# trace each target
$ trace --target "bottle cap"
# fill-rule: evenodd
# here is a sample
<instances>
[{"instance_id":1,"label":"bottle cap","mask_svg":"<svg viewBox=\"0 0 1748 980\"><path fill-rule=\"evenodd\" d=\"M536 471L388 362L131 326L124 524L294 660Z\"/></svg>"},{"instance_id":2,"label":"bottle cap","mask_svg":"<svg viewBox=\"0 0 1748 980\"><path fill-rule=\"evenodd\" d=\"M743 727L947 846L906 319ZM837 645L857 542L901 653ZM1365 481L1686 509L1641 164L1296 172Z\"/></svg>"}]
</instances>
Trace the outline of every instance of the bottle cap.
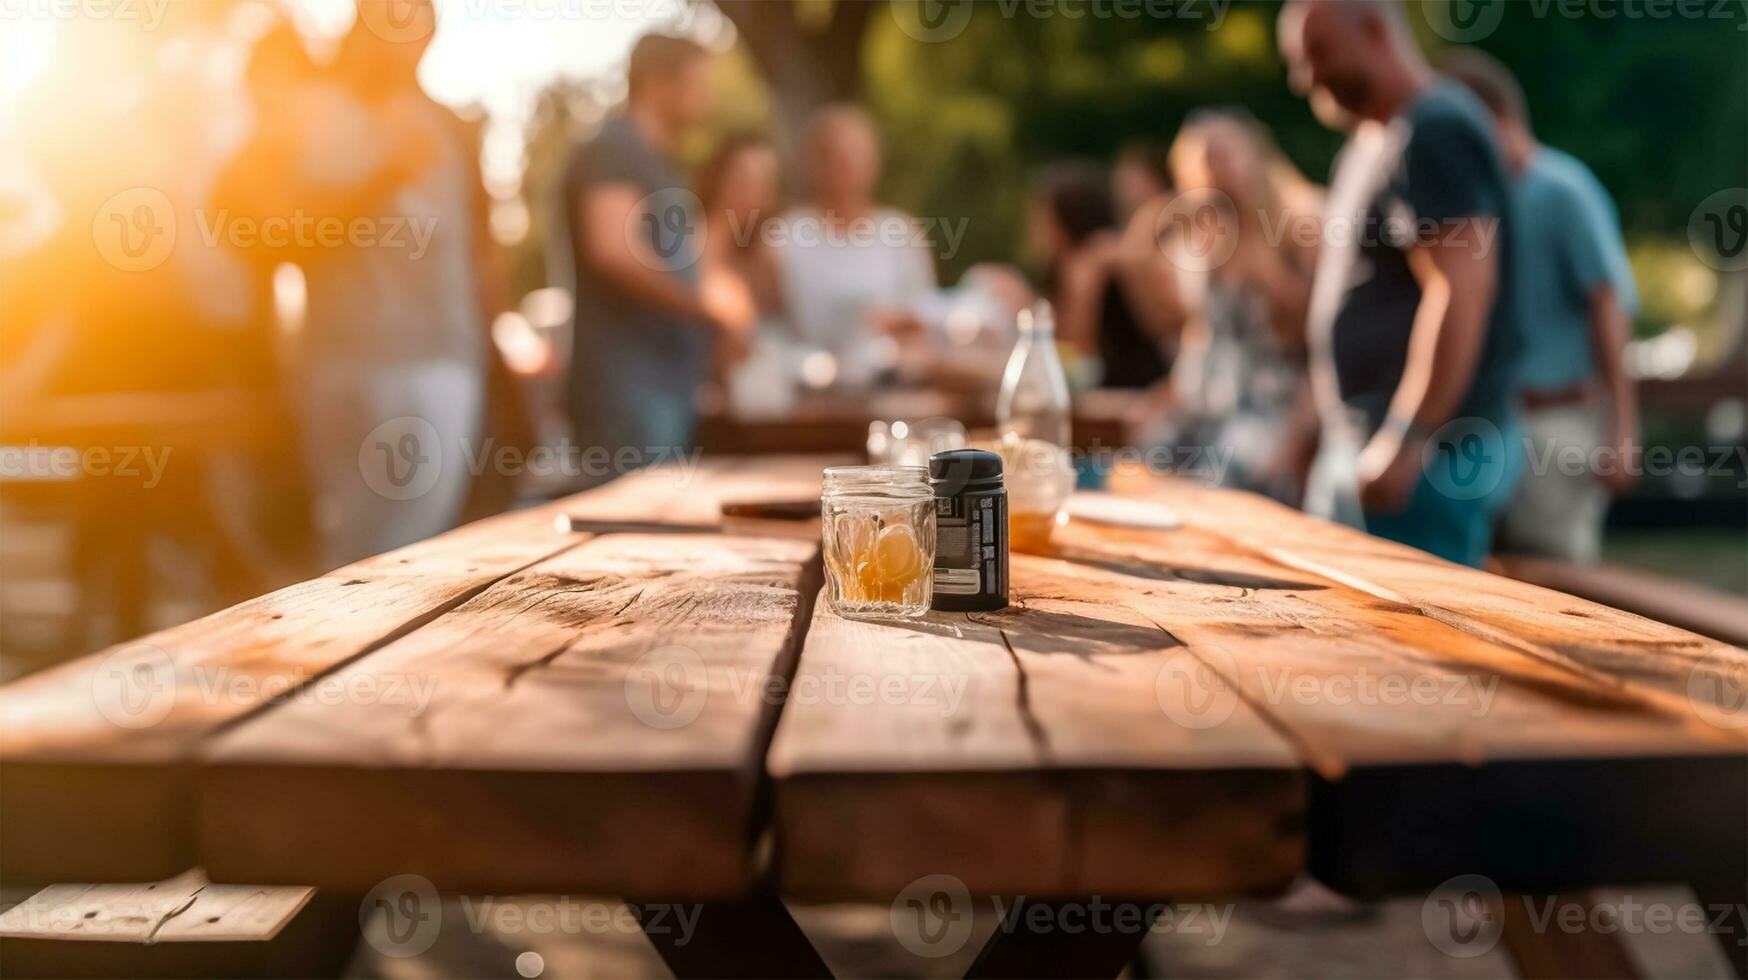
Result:
<instances>
[{"instance_id":1,"label":"bottle cap","mask_svg":"<svg viewBox=\"0 0 1748 980\"><path fill-rule=\"evenodd\" d=\"M952 496L969 489L992 489L1001 487L1003 476L1003 459L996 453L974 449L957 449L936 453L930 458L928 466L930 481L937 496Z\"/></svg>"},{"instance_id":2,"label":"bottle cap","mask_svg":"<svg viewBox=\"0 0 1748 980\"><path fill-rule=\"evenodd\" d=\"M1019 334L1037 336L1053 334L1054 328L1054 310L1047 300L1040 300L1031 307L1018 312L1017 325Z\"/></svg>"}]
</instances>

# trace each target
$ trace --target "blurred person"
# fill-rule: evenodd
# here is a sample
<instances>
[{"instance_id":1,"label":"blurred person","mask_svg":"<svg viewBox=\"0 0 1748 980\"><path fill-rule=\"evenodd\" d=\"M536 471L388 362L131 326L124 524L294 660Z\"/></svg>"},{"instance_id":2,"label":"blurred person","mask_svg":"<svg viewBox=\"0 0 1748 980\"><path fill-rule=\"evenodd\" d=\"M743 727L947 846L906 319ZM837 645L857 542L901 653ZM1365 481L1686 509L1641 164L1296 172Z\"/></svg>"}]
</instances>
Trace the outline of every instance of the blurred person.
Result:
<instances>
[{"instance_id":1,"label":"blurred person","mask_svg":"<svg viewBox=\"0 0 1748 980\"><path fill-rule=\"evenodd\" d=\"M1290 0L1280 18L1282 48L1301 92L1325 91L1357 124L1337 163L1325 211L1323 244L1310 301L1308 329L1322 428L1319 457L1307 490L1307 507L1326 516L1351 517L1338 503L1350 488L1366 530L1461 563L1478 566L1487 553L1494 519L1510 498L1522 460L1502 447L1516 445L1514 360L1519 346L1518 308L1512 261L1513 206L1506 172L1485 110L1465 88L1435 76L1416 47L1398 5L1362 0Z\"/></svg>"},{"instance_id":2,"label":"blurred person","mask_svg":"<svg viewBox=\"0 0 1748 980\"><path fill-rule=\"evenodd\" d=\"M781 216L777 253L785 303L799 341L836 357L839 377L852 385L866 384L889 365L880 354L882 341L891 336L914 336L922 330L916 314L935 292L937 284L932 250L923 230L913 217L877 203L875 193L881 172L881 144L876 124L862 108L845 104L822 108L811 120L804 142L806 186L811 199Z\"/></svg>"},{"instance_id":3,"label":"blurred person","mask_svg":"<svg viewBox=\"0 0 1748 980\"><path fill-rule=\"evenodd\" d=\"M1164 352L1175 352L1180 342L1186 314L1177 268L1162 245L1162 239L1176 195L1175 188L1167 184L1163 190L1138 204L1125 221L1120 234L1116 271L1137 322ZM1154 407L1143 403L1136 408L1137 422L1144 422Z\"/></svg>"},{"instance_id":4,"label":"blurred person","mask_svg":"<svg viewBox=\"0 0 1748 980\"><path fill-rule=\"evenodd\" d=\"M458 523L470 489L469 454L479 443L486 406L487 335L478 273L473 171L456 118L420 90L415 72L435 29L435 9L420 1L401 12L426 22L390 40L371 30L363 16L343 40L333 66L325 72L261 86L257 135L233 163L226 201L256 219L339 218L349 230L341 244L310 237L288 239L291 247L267 252L267 261L296 261L305 277L307 304L296 345L297 397L325 566L336 566L432 536ZM370 240L355 237L360 227L370 228Z\"/></svg>"},{"instance_id":5,"label":"blurred person","mask_svg":"<svg viewBox=\"0 0 1748 980\"><path fill-rule=\"evenodd\" d=\"M1119 151L1112 166L1110 183L1113 202L1118 224L1126 226L1144 204L1170 192L1173 186L1170 169L1169 150L1151 142L1137 141L1125 144Z\"/></svg>"},{"instance_id":6,"label":"blurred person","mask_svg":"<svg viewBox=\"0 0 1748 980\"><path fill-rule=\"evenodd\" d=\"M756 314L756 327L746 345L745 355L732 363L720 357L715 373L723 383L730 412L740 417L783 416L793 408L801 381L801 352L785 319L776 258L764 233L780 211L781 164L773 143L755 133L738 133L724 137L698 174L697 187L706 222L700 273L706 290L738 296Z\"/></svg>"},{"instance_id":7,"label":"blurred person","mask_svg":"<svg viewBox=\"0 0 1748 980\"><path fill-rule=\"evenodd\" d=\"M154 601L179 588L198 601L234 601L272 588L300 572L260 539L257 503L282 499L265 474L282 446L275 430L272 354L249 303L247 273L227 250L201 246L205 228L224 217L202 211L247 118L246 99L218 66L233 48L241 4L173 5L156 31L142 31L127 19L69 18L59 25L44 74L19 96L15 131L4 137L22 165L36 176L38 235L0 271L0 413L46 411L61 397L97 396L149 448L176 441L174 458L149 485L110 479L69 497L56 519L71 519L71 570L77 586L79 628L109 622L115 640L148 630ZM162 575L151 559L168 542L190 575Z\"/></svg>"},{"instance_id":8,"label":"blurred person","mask_svg":"<svg viewBox=\"0 0 1748 980\"><path fill-rule=\"evenodd\" d=\"M1519 248L1514 256L1522 290L1526 349L1520 365L1524 435L1533 463L1577 451L1593 466L1611 452L1615 463L1596 472L1571 473L1556 465L1532 466L1506 512L1500 531L1504 548L1588 564L1599 560L1609 496L1630 491L1635 477L1621 462L1631 458L1638 428L1635 387L1623 366L1638 296L1612 199L1590 170L1576 158L1538 142L1531 126L1526 101L1514 76L1495 59L1475 49L1461 49L1446 60L1442 71L1473 90L1493 117L1505 163L1513 176Z\"/></svg>"},{"instance_id":9,"label":"blurred person","mask_svg":"<svg viewBox=\"0 0 1748 980\"><path fill-rule=\"evenodd\" d=\"M1222 483L1296 500L1300 473L1308 461L1311 411L1305 377L1305 320L1316 248L1317 194L1279 152L1260 124L1240 110L1207 110L1191 115L1172 146L1173 177L1182 195L1168 217L1165 252L1181 259L1175 266L1188 319L1170 381L1162 387L1168 419L1177 444L1199 446L1227 456ZM1191 255L1213 256L1218 243L1190 238L1231 234L1236 244L1230 256L1218 262L1188 260ZM1214 207L1212 194L1222 195L1222 222L1205 228L1202 209Z\"/></svg>"},{"instance_id":10,"label":"blurred person","mask_svg":"<svg viewBox=\"0 0 1748 980\"><path fill-rule=\"evenodd\" d=\"M709 52L690 40L648 33L633 46L628 65L628 100L624 111L609 118L594 137L574 149L562 182L575 295L575 336L569 386L570 421L579 445L613 452L676 452L690 447L696 417L695 390L709 373L713 340L735 355L745 346L756 314L747 292L703 280L700 260L707 236L693 197L669 157L685 134L705 121L713 105Z\"/></svg>"},{"instance_id":11,"label":"blurred person","mask_svg":"<svg viewBox=\"0 0 1748 980\"><path fill-rule=\"evenodd\" d=\"M322 357L344 372L330 381L310 378L312 431L326 438L332 426L370 432L398 417L413 416L429 424L439 444L429 449L414 446L404 437L355 441L320 453L326 467L353 471L320 489L345 494L330 546L331 557L360 558L429 537L459 523L472 483L464 458L483 433L490 345L478 261L484 227L477 218L478 164L454 114L428 97L418 85L417 68L436 31L436 10L429 0L401 4L398 14L424 22L416 29L395 34L412 40L389 40L360 22L345 38L335 67L350 92L362 102L374 131L395 143L383 149L393 177L376 209L362 215L383 220L384 234L400 219L430 234L424 250L363 244L342 251L341 262L316 261L308 272L310 341L327 343ZM360 466L378 466L393 483L428 456L438 478L430 490L406 500L369 500L356 491Z\"/></svg>"},{"instance_id":12,"label":"blurred person","mask_svg":"<svg viewBox=\"0 0 1748 980\"><path fill-rule=\"evenodd\" d=\"M466 170L464 181L468 191L468 239L470 243L480 325L484 338L485 383L482 445L494 453L508 449L524 455L538 445L539 433L526 378L512 369L508 356L496 341L492 329L500 315L515 309L508 254L492 234L491 219L493 204L483 174L484 115L476 110L465 119L455 112L446 112ZM521 473L495 467L472 475L461 519L464 523L514 508L522 496L523 479Z\"/></svg>"},{"instance_id":13,"label":"blurred person","mask_svg":"<svg viewBox=\"0 0 1748 980\"><path fill-rule=\"evenodd\" d=\"M1142 388L1164 377L1168 363L1157 341L1138 324L1119 278L1120 244L1112 198L1103 173L1091 164L1063 164L1046 171L1035 183L1027 203L1029 247L1044 263L1044 290L1057 311L1058 339L1086 356L1098 359L1101 386L1118 388Z\"/></svg>"},{"instance_id":14,"label":"blurred person","mask_svg":"<svg viewBox=\"0 0 1748 980\"><path fill-rule=\"evenodd\" d=\"M1309 64L1304 55L1304 21L1310 6L1303 4L1289 4L1283 6L1278 16L1277 31L1278 48L1288 69L1288 86L1293 93L1306 99L1314 117L1326 128L1339 133L1352 133L1360 121L1340 105L1328 88L1314 82Z\"/></svg>"},{"instance_id":15,"label":"blurred person","mask_svg":"<svg viewBox=\"0 0 1748 980\"><path fill-rule=\"evenodd\" d=\"M783 315L783 301L776 257L762 233L767 223L778 216L781 200L781 163L776 149L769 139L750 132L726 136L698 175L698 194L705 213L706 230L702 256L704 275L728 275L744 288L761 321L769 322Z\"/></svg>"},{"instance_id":16,"label":"blurred person","mask_svg":"<svg viewBox=\"0 0 1748 980\"><path fill-rule=\"evenodd\" d=\"M2 134L37 196L34 232L8 266L0 301L9 313L0 323L10 356L3 393L9 401L49 395L184 391L227 385L250 373L249 358L232 357L233 328L239 324L238 277L211 249L174 248L173 226L192 222L228 152L226 137L242 112L240 94L209 70L207 62L223 44L227 5L170 9L160 30L147 33L120 19L69 18L57 28L53 54L42 76L20 94L12 131ZM153 250L169 242L163 257Z\"/></svg>"}]
</instances>

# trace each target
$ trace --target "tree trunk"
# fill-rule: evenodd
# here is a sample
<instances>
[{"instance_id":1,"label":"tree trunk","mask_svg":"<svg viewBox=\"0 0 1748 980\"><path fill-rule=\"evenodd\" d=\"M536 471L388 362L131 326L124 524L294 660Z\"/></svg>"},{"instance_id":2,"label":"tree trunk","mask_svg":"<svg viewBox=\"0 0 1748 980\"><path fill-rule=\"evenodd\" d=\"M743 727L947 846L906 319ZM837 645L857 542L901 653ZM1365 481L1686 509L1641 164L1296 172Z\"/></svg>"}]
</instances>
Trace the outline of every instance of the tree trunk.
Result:
<instances>
[{"instance_id":1,"label":"tree trunk","mask_svg":"<svg viewBox=\"0 0 1748 980\"><path fill-rule=\"evenodd\" d=\"M822 26L802 24L794 0L717 0L717 7L733 22L772 90L780 128L787 138L797 137L814 111L833 102L857 99L862 85L862 43L874 11L886 8L881 0L837 0L831 7L829 21Z\"/></svg>"}]
</instances>

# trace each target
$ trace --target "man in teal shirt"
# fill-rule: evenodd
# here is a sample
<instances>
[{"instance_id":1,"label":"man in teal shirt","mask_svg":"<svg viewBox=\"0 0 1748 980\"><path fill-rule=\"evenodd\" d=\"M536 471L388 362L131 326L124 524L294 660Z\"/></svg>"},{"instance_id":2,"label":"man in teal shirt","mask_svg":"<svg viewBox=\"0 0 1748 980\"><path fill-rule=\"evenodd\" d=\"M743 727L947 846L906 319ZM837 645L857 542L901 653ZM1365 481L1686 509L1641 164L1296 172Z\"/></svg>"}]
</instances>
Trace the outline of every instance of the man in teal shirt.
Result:
<instances>
[{"instance_id":1,"label":"man in teal shirt","mask_svg":"<svg viewBox=\"0 0 1748 980\"><path fill-rule=\"evenodd\" d=\"M1514 260L1517 265L1526 345L1517 367L1524 410L1525 475L1499 529L1503 549L1587 563L1600 557L1602 527L1611 494L1629 490L1635 477L1627 466L1638 425L1635 392L1623 366L1623 353L1638 299L1612 200L1590 170L1576 158L1538 143L1531 129L1523 93L1506 67L1476 49L1464 49L1445 60L1444 72L1472 89L1494 118L1502 153L1514 179L1513 193L1519 224Z\"/></svg>"}]
</instances>

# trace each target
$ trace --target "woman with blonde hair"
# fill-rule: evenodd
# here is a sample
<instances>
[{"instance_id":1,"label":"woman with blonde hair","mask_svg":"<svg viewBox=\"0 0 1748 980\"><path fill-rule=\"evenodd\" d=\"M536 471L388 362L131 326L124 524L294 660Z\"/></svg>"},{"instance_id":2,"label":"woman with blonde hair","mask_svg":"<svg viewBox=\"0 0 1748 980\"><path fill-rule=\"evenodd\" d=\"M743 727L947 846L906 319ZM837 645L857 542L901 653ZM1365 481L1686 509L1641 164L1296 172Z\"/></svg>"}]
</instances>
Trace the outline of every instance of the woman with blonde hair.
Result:
<instances>
[{"instance_id":1,"label":"woman with blonde hair","mask_svg":"<svg viewBox=\"0 0 1748 980\"><path fill-rule=\"evenodd\" d=\"M1177 359L1153 402L1162 441L1203 450L1202 458L1215 460L1220 482L1296 499L1308 459L1314 414L1306 381L1304 324L1319 236L1318 215L1322 195L1276 149L1265 130L1241 110L1206 110L1193 114L1180 130L1169 154L1177 196L1153 213L1152 240L1166 259L1184 321Z\"/></svg>"}]
</instances>

